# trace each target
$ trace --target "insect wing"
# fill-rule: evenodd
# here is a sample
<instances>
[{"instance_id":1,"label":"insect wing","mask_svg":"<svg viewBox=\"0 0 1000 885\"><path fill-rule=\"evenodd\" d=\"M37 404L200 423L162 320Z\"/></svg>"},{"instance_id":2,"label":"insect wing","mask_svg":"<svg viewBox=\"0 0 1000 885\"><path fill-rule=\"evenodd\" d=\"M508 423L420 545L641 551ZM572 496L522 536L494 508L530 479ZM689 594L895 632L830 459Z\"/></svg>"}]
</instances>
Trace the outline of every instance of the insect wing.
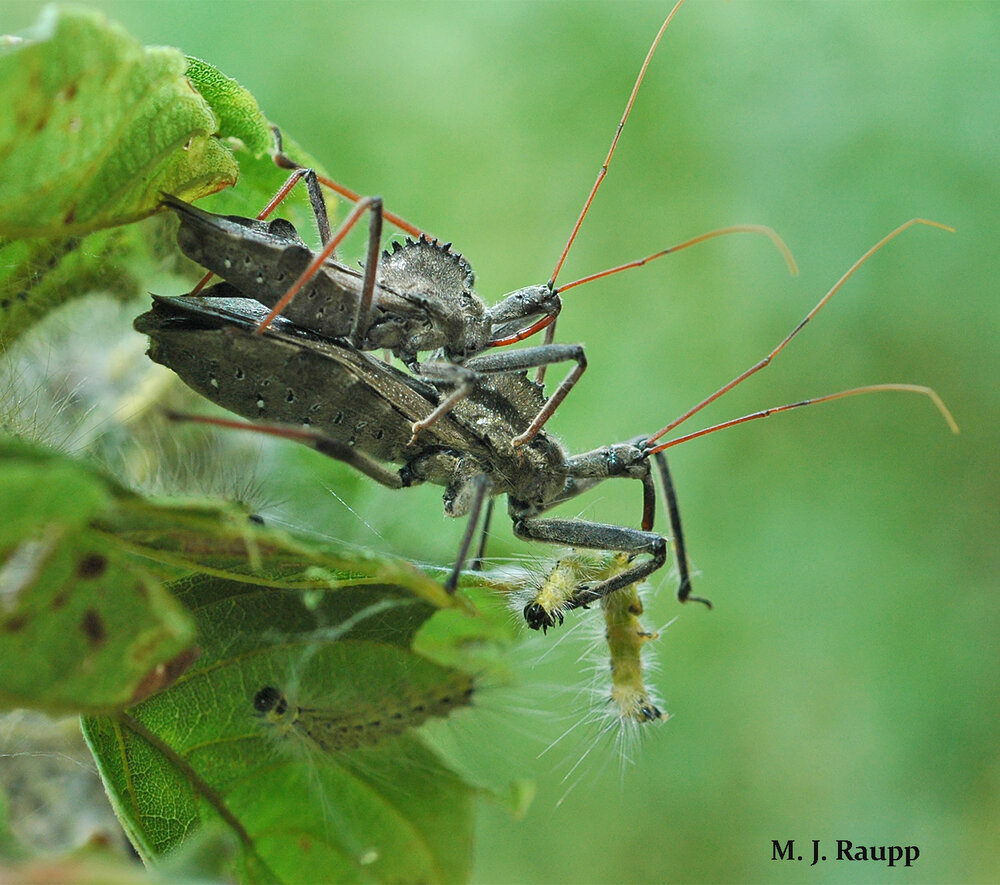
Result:
<instances>
[{"instance_id":1,"label":"insect wing","mask_svg":"<svg viewBox=\"0 0 1000 885\"><path fill-rule=\"evenodd\" d=\"M280 320L260 335L255 334L256 325L266 313L264 307L222 283L199 298L154 296L154 309L136 319L135 329L150 335L149 357L175 371L187 385L212 401L252 421L310 426L384 461L407 462L419 451L434 446L487 454L478 438L449 416L434 423L416 446L409 445L413 423L429 415L439 399L435 389L342 341L329 339Z\"/></svg>"},{"instance_id":2,"label":"insect wing","mask_svg":"<svg viewBox=\"0 0 1000 885\"><path fill-rule=\"evenodd\" d=\"M248 296L272 308L313 261L315 254L303 241L292 224L281 218L270 221L213 214L169 195L164 195L163 202L179 216L178 244L186 256L230 283L238 291L229 296ZM362 286L362 273L329 259L303 289L282 311L283 316L300 327L331 337L348 336L352 329ZM427 322L427 312L422 304L383 286L377 285L374 299L376 314Z\"/></svg>"}]
</instances>

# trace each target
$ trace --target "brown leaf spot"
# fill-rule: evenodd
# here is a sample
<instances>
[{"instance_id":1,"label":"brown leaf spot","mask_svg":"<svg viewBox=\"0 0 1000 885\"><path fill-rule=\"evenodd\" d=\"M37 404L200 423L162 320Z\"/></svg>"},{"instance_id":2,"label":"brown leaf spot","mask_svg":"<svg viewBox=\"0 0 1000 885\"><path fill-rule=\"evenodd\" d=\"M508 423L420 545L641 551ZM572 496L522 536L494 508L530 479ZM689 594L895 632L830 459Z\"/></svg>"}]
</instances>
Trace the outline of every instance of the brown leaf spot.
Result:
<instances>
[{"instance_id":1,"label":"brown leaf spot","mask_svg":"<svg viewBox=\"0 0 1000 885\"><path fill-rule=\"evenodd\" d=\"M105 573L108 565L107 559L101 554L92 553L85 556L77 563L77 576L83 579L91 579L99 577Z\"/></svg>"},{"instance_id":2,"label":"brown leaf spot","mask_svg":"<svg viewBox=\"0 0 1000 885\"><path fill-rule=\"evenodd\" d=\"M198 647L193 647L182 652L167 662L158 664L144 676L128 701L129 706L136 704L153 694L163 690L171 684L190 667L193 662L200 656L201 651Z\"/></svg>"},{"instance_id":3,"label":"brown leaf spot","mask_svg":"<svg viewBox=\"0 0 1000 885\"><path fill-rule=\"evenodd\" d=\"M107 636L106 628L99 613L93 609L88 609L84 614L81 620L80 626L87 638L91 646L99 646L106 640Z\"/></svg>"},{"instance_id":4,"label":"brown leaf spot","mask_svg":"<svg viewBox=\"0 0 1000 885\"><path fill-rule=\"evenodd\" d=\"M28 622L28 617L24 614L19 614L7 619L3 624L3 629L7 632L14 633L22 629Z\"/></svg>"}]
</instances>

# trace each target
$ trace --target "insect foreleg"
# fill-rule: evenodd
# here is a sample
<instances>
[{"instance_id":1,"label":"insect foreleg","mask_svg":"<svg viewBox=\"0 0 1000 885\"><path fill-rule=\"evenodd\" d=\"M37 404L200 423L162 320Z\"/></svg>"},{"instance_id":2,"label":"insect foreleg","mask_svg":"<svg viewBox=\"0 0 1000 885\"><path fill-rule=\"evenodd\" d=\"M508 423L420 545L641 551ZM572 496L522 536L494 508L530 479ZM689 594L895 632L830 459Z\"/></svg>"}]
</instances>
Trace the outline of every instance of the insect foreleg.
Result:
<instances>
[{"instance_id":1,"label":"insect foreleg","mask_svg":"<svg viewBox=\"0 0 1000 885\"><path fill-rule=\"evenodd\" d=\"M693 601L701 602L711 609L712 604L707 598L691 595L691 584L681 519L674 486L665 456L660 451L653 455L660 477L666 500L671 529L672 542L680 580L677 596L680 602Z\"/></svg>"},{"instance_id":2,"label":"insect foreleg","mask_svg":"<svg viewBox=\"0 0 1000 885\"><path fill-rule=\"evenodd\" d=\"M618 476L640 479L643 487L642 533L651 534L655 519L656 498L645 437L638 437L628 442L603 447L567 459L568 480L562 494L547 506L562 503L590 489L607 478ZM702 602L711 608L711 603L706 599L690 595L690 579L679 509L672 480L666 460L660 453L653 453L666 500L671 527L672 538L680 579L677 595L680 602L691 600ZM609 547L605 549L633 552L629 548Z\"/></svg>"},{"instance_id":3,"label":"insect foreleg","mask_svg":"<svg viewBox=\"0 0 1000 885\"><path fill-rule=\"evenodd\" d=\"M587 605L630 584L640 581L664 565L666 560L667 542L665 538L655 533L624 527L586 521L550 518L532 519L514 517L514 533L520 538L583 548L618 551L632 555L649 554L650 558L635 564L616 575L592 585L582 585L563 608L570 609ZM525 611L526 620L533 625L530 613Z\"/></svg>"}]
</instances>

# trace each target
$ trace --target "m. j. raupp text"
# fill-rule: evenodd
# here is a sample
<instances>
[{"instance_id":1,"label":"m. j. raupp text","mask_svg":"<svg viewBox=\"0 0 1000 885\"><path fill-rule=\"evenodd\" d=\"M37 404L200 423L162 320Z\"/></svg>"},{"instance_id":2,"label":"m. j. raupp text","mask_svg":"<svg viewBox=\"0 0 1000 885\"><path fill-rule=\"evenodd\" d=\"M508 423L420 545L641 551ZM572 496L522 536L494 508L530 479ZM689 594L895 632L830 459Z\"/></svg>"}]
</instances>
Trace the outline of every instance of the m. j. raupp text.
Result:
<instances>
[{"instance_id":1,"label":"m. j. raupp text","mask_svg":"<svg viewBox=\"0 0 1000 885\"><path fill-rule=\"evenodd\" d=\"M857 845L850 840L836 839L836 855L830 858L821 850L821 840L815 839L811 841L811 865L829 860L844 861L860 861L884 863L891 867L901 864L909 868L919 858L920 852L918 846L880 845ZM778 840L772 840L772 860L803 861L804 856L796 853L794 838L782 842Z\"/></svg>"}]
</instances>

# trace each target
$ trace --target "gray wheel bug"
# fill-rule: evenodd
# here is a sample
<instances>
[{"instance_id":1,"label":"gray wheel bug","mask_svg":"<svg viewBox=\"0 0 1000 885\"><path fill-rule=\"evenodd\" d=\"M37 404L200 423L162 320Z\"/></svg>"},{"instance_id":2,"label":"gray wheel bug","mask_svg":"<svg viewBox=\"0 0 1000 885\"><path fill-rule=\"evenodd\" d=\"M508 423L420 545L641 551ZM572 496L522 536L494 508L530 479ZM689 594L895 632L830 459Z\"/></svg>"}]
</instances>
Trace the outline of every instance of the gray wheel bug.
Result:
<instances>
[{"instance_id":1,"label":"gray wheel bug","mask_svg":"<svg viewBox=\"0 0 1000 885\"><path fill-rule=\"evenodd\" d=\"M219 419L198 419L214 424L252 429L304 442L326 455L346 463L385 486L399 489L427 481L445 487L445 514L470 517L457 561L445 586L453 592L469 551L484 500L506 493L516 534L525 539L650 555L648 559L591 588L592 600L646 577L666 562L666 539L652 531L656 495L649 466L636 444L627 443L572 457L543 430L520 448L513 444L543 400L541 388L521 371L487 377L475 392L431 425L417 445L411 439L410 425L434 411L440 398L437 389L338 339L327 339L282 319L259 337L254 328L267 311L223 282L206 299L154 297L154 309L136 319L135 327L150 336L149 357L173 369L190 387L225 408L262 423L248 425ZM641 480L644 504L643 530L580 521L540 518L543 513L613 475ZM578 345L553 345L572 357Z\"/></svg>"},{"instance_id":2,"label":"gray wheel bug","mask_svg":"<svg viewBox=\"0 0 1000 885\"><path fill-rule=\"evenodd\" d=\"M257 334L258 323L265 310L225 283L216 288L215 298L155 298L153 310L135 320L136 329L151 336L150 358L172 368L188 385L217 404L259 423L246 424L218 419L195 419L218 425L250 429L304 442L393 489L428 481L445 487L445 513L471 517L446 588L453 592L470 549L478 518L486 500L505 493L516 536L526 540L649 556L613 576L580 588L561 610L584 606L650 575L665 563L667 539L654 532L655 494L650 459L657 465L668 499L681 580L678 599L708 601L691 595L679 519L664 450L715 431L798 408L861 394L891 391L919 393L930 398L955 433L958 427L937 393L925 386L895 383L869 385L762 410L662 442L661 438L772 361L874 252L915 224L945 226L915 218L898 227L864 253L781 342L766 357L652 435L570 456L542 429L520 447L516 443L543 401L542 388L519 370L485 377L471 394L427 428L421 442L413 440L410 427L438 409L440 392L432 386L338 339L329 339L284 320ZM639 480L644 490L641 529L543 516L546 512L614 476ZM524 612L530 627L553 626L563 615L530 602ZM579 345L552 345L567 360L583 355Z\"/></svg>"}]
</instances>

